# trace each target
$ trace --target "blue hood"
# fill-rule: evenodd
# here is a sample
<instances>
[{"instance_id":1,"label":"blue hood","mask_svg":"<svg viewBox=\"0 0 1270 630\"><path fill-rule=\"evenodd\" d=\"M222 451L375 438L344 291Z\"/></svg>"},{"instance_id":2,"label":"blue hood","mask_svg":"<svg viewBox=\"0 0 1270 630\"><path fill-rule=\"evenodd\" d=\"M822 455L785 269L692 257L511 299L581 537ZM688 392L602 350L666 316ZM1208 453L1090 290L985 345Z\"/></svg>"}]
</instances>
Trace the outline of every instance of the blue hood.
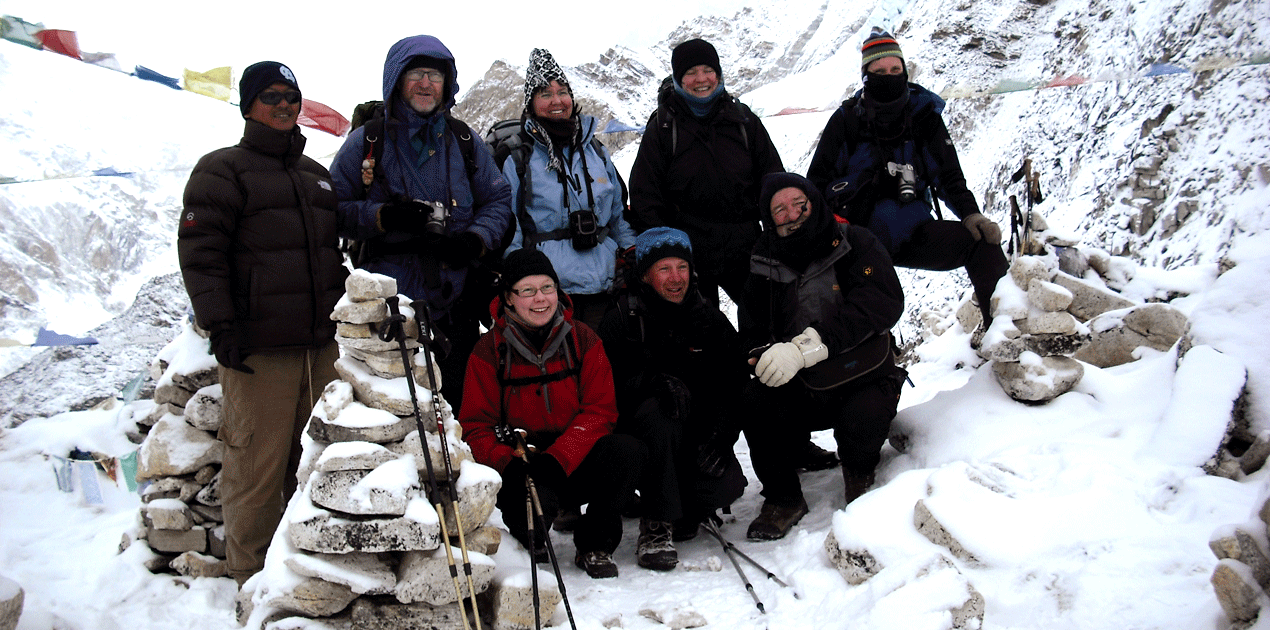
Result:
<instances>
[{"instance_id":1,"label":"blue hood","mask_svg":"<svg viewBox=\"0 0 1270 630\"><path fill-rule=\"evenodd\" d=\"M445 100L439 108L442 112L453 107L459 87L457 81L457 71L452 53L439 39L428 35L419 35L402 39L393 45L388 52L384 65L383 86L383 99L385 103L391 102L399 77L412 58L422 56L437 58L445 61L449 66L443 69L448 73Z\"/></svg>"}]
</instances>

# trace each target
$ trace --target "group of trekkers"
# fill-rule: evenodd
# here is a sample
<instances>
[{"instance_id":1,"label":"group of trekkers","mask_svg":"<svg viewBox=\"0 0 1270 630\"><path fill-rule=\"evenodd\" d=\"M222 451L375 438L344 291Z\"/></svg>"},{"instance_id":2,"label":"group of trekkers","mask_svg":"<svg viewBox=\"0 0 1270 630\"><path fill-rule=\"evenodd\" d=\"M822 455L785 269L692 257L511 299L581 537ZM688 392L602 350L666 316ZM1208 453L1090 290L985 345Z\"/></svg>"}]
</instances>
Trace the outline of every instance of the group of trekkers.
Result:
<instances>
[{"instance_id":1,"label":"group of trekkers","mask_svg":"<svg viewBox=\"0 0 1270 630\"><path fill-rule=\"evenodd\" d=\"M450 112L460 89L454 56L435 36L409 36L390 47L383 69L382 103L349 135L328 170L303 154L300 84L287 65L267 60L245 69L239 87L246 130L239 144L204 155L189 177L178 233L179 260L198 326L209 332L224 394L222 493L230 574L241 584L259 570L295 480L301 431L338 358L331 315L351 265L396 279L399 292L425 304L435 337L443 398L451 404L476 461L503 475L497 502L506 529L536 558L545 558L548 528L534 526L525 508L530 479L544 521L574 534L575 564L593 578L615 577L623 517L638 517L637 565L665 572L679 563L675 545L714 528L748 483L734 449L743 432L764 503L746 530L752 541L784 538L808 511L798 472L841 466L847 504L870 489L906 375L889 332L903 314L904 296L894 265L935 270L966 269L984 314L1006 265L999 228L980 213L941 115L944 101L910 80L899 44L876 28L861 45L863 87L831 115L805 177L787 171L760 117L727 91L717 49L699 38L676 45L626 186L605 147L596 140L598 121L580 109L564 71L545 49L533 49L526 75L523 111L508 144L492 147ZM833 429L836 454L812 443L811 432ZM720 290L735 307L737 327L728 319ZM940 217L941 199L956 218Z\"/></svg>"}]
</instances>

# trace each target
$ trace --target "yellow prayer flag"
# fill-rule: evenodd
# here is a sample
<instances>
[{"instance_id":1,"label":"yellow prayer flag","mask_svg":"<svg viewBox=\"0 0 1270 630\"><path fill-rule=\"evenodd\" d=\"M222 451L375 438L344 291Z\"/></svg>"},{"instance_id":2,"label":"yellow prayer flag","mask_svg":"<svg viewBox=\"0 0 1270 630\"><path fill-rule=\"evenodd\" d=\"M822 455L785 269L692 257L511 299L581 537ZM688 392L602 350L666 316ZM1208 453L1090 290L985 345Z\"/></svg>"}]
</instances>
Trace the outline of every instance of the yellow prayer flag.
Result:
<instances>
[{"instance_id":1,"label":"yellow prayer flag","mask_svg":"<svg viewBox=\"0 0 1270 630\"><path fill-rule=\"evenodd\" d=\"M184 69L184 86L186 90L228 102L231 94L231 70L229 66L215 68L205 72L195 72L188 69Z\"/></svg>"}]
</instances>

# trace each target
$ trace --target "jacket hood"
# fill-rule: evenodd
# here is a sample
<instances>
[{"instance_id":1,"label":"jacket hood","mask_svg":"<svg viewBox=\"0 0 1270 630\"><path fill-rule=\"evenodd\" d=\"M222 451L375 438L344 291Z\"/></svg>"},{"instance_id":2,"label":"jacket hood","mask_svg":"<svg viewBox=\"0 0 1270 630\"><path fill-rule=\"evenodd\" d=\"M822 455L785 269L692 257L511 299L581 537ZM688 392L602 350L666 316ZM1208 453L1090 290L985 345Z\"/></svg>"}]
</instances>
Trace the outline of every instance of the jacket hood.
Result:
<instances>
[{"instance_id":1,"label":"jacket hood","mask_svg":"<svg viewBox=\"0 0 1270 630\"><path fill-rule=\"evenodd\" d=\"M827 248L831 248L836 232L834 215L828 209L821 193L811 181L798 174L783 172L773 172L764 176L759 200L763 230L756 245L756 253L774 257L801 271L811 261L821 256ZM771 200L777 192L790 186L803 191L810 205L810 214L801 228L786 236L778 237L770 210Z\"/></svg>"},{"instance_id":2,"label":"jacket hood","mask_svg":"<svg viewBox=\"0 0 1270 630\"><path fill-rule=\"evenodd\" d=\"M453 55L445 45L437 38L429 35L418 35L403 39L394 44L389 50L384 64L383 85L383 102L390 103L399 78L412 58L419 56L425 56L440 59L449 65L444 69L447 73L446 98L439 109L443 111L453 107L459 88L457 80L457 71Z\"/></svg>"}]
</instances>

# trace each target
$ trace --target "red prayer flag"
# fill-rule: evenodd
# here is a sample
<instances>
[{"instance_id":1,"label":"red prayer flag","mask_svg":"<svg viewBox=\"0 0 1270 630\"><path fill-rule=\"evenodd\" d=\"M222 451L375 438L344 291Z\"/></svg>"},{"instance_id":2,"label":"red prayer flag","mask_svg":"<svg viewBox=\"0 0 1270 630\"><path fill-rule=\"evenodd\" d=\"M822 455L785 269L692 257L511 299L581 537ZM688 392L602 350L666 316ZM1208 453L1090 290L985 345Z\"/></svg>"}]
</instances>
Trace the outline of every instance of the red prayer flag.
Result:
<instances>
[{"instance_id":1,"label":"red prayer flag","mask_svg":"<svg viewBox=\"0 0 1270 630\"><path fill-rule=\"evenodd\" d=\"M297 121L299 125L324 131L336 136L343 136L347 131L350 125L349 121L338 112L331 108L321 103L305 98L302 102L302 109Z\"/></svg>"},{"instance_id":2,"label":"red prayer flag","mask_svg":"<svg viewBox=\"0 0 1270 630\"><path fill-rule=\"evenodd\" d=\"M44 49L59 53L73 58L82 60L81 52L78 45L77 36L74 31L51 29L45 29L35 33Z\"/></svg>"}]
</instances>

